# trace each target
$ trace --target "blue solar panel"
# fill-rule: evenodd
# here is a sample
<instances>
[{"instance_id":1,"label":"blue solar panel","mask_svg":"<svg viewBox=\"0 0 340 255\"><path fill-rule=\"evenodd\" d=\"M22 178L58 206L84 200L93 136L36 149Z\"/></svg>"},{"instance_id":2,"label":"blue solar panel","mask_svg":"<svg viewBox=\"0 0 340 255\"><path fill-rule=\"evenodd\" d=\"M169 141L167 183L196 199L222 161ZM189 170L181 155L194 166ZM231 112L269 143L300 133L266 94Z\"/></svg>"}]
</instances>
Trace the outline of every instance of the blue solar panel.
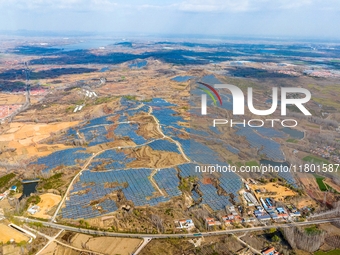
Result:
<instances>
[{"instance_id":1,"label":"blue solar panel","mask_svg":"<svg viewBox=\"0 0 340 255\"><path fill-rule=\"evenodd\" d=\"M132 201L135 206L156 205L162 202L169 201L170 197L177 196L181 194L177 187L177 186L170 187L171 184L178 184L179 180L175 174L176 170L174 169L168 169L155 174L155 178L159 183L160 187L166 191L166 196L161 196L155 197L154 195L156 191L149 179L152 169L141 168L143 169L116 170L114 171L99 172L83 171L79 181L74 186L69 199L66 204L66 207L62 209L61 215L66 218L71 218L75 219L82 218L90 218L105 214L109 212L113 212L117 210L117 208L114 202L110 200L99 203L97 207L91 206L88 204L91 202L99 199L117 190L122 190L123 193L126 199ZM163 180L161 176L167 176L170 180ZM110 183L115 185L111 186L110 187ZM102 207L101 211L98 206Z\"/></svg>"},{"instance_id":2,"label":"blue solar panel","mask_svg":"<svg viewBox=\"0 0 340 255\"><path fill-rule=\"evenodd\" d=\"M196 173L195 168L197 165L198 164L189 163L185 163L187 164L182 164L177 166L180 171L180 176L183 178L192 177L196 176L197 177L202 177L202 173L198 171Z\"/></svg>"},{"instance_id":3,"label":"blue solar panel","mask_svg":"<svg viewBox=\"0 0 340 255\"><path fill-rule=\"evenodd\" d=\"M273 129L275 128L260 127L256 127L258 128L254 128L259 134L265 137L275 137L282 138L286 137L286 134L280 131Z\"/></svg>"},{"instance_id":4,"label":"blue solar panel","mask_svg":"<svg viewBox=\"0 0 340 255\"><path fill-rule=\"evenodd\" d=\"M126 169L126 164L131 162L135 160L136 159L128 156L130 155L127 155L122 151L111 149L112 150L107 150L100 154L96 156L88 167L89 170L94 170L97 166L102 165L100 170Z\"/></svg>"},{"instance_id":5,"label":"blue solar panel","mask_svg":"<svg viewBox=\"0 0 340 255\"><path fill-rule=\"evenodd\" d=\"M218 128L213 126L209 126L210 130L214 132L216 134L221 134L221 133L218 129Z\"/></svg>"},{"instance_id":6,"label":"blue solar panel","mask_svg":"<svg viewBox=\"0 0 340 255\"><path fill-rule=\"evenodd\" d=\"M261 154L265 154L268 159L270 159L280 161L284 161L285 157L281 150L280 144L272 140L261 136L255 132L254 132L252 128L246 127L239 127L236 133L237 135L246 137L246 138L249 143L251 147L258 148Z\"/></svg>"},{"instance_id":7,"label":"blue solar panel","mask_svg":"<svg viewBox=\"0 0 340 255\"><path fill-rule=\"evenodd\" d=\"M216 188L211 184L204 184L201 182L199 182L199 188L200 190L203 194L202 199L203 197L202 203L208 205L213 211L222 210L226 207L224 206L228 206L232 205L229 200L229 196L218 195L217 192Z\"/></svg>"},{"instance_id":8,"label":"blue solar panel","mask_svg":"<svg viewBox=\"0 0 340 255\"><path fill-rule=\"evenodd\" d=\"M240 151L236 148L228 144L227 143L226 147L229 151L235 154L238 154L239 152Z\"/></svg>"},{"instance_id":9,"label":"blue solar panel","mask_svg":"<svg viewBox=\"0 0 340 255\"><path fill-rule=\"evenodd\" d=\"M107 116L104 116L90 120L88 124L83 127L88 127L100 125L106 125L113 124L113 121L108 120L108 117L113 116L111 115Z\"/></svg>"},{"instance_id":10,"label":"blue solar panel","mask_svg":"<svg viewBox=\"0 0 340 255\"><path fill-rule=\"evenodd\" d=\"M89 146L93 146L99 144L106 143L114 140L112 139L108 139L107 137L108 133L105 127L106 126L95 126L97 127L83 128L78 131L85 137L86 142L88 142Z\"/></svg>"},{"instance_id":11,"label":"blue solar panel","mask_svg":"<svg viewBox=\"0 0 340 255\"><path fill-rule=\"evenodd\" d=\"M154 150L167 151L171 152L180 153L176 144L167 140L157 140L148 144L148 146L149 146Z\"/></svg>"},{"instance_id":12,"label":"blue solar panel","mask_svg":"<svg viewBox=\"0 0 340 255\"><path fill-rule=\"evenodd\" d=\"M217 164L219 163L225 165L220 158L218 154L207 146L192 139L184 139L177 137L173 137L173 139L178 141L181 145L184 152L191 160L197 163L208 164Z\"/></svg>"},{"instance_id":13,"label":"blue solar panel","mask_svg":"<svg viewBox=\"0 0 340 255\"><path fill-rule=\"evenodd\" d=\"M48 172L53 169L57 167L62 165L67 166L71 166L79 164L82 165L81 161L85 162L88 157L92 154L86 153L85 152L85 148L76 147L78 148L74 148L62 150L54 152L48 156L39 158L37 161L30 163L33 164L44 165L45 167L46 168L42 171L44 172Z\"/></svg>"},{"instance_id":14,"label":"blue solar panel","mask_svg":"<svg viewBox=\"0 0 340 255\"><path fill-rule=\"evenodd\" d=\"M142 144L146 142L147 140L143 137L137 134L136 132L138 129L138 124L132 123L122 123L121 125L120 123L114 131L114 134L120 137L128 137L132 139L137 145Z\"/></svg>"},{"instance_id":15,"label":"blue solar panel","mask_svg":"<svg viewBox=\"0 0 340 255\"><path fill-rule=\"evenodd\" d=\"M172 197L181 195L181 191L178 189L179 183L180 182L177 176L177 171L173 168L168 168L166 169L160 169L153 177L159 188L165 190L169 197Z\"/></svg>"}]
</instances>

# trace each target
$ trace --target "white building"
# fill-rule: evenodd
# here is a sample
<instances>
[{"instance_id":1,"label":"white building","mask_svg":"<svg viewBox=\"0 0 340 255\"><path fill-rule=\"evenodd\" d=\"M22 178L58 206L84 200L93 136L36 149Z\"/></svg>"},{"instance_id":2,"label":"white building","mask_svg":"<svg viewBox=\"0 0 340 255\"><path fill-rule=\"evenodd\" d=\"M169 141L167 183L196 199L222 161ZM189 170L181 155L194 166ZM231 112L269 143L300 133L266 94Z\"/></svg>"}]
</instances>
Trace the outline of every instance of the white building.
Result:
<instances>
[{"instance_id":1,"label":"white building","mask_svg":"<svg viewBox=\"0 0 340 255\"><path fill-rule=\"evenodd\" d=\"M31 207L26 211L29 213L32 215L33 215L39 211L40 209L40 207L36 205L35 205Z\"/></svg>"},{"instance_id":2,"label":"white building","mask_svg":"<svg viewBox=\"0 0 340 255\"><path fill-rule=\"evenodd\" d=\"M186 220L179 220L178 223L179 224L179 228L183 229L187 229L194 228L195 226L192 220L193 219L188 219Z\"/></svg>"}]
</instances>

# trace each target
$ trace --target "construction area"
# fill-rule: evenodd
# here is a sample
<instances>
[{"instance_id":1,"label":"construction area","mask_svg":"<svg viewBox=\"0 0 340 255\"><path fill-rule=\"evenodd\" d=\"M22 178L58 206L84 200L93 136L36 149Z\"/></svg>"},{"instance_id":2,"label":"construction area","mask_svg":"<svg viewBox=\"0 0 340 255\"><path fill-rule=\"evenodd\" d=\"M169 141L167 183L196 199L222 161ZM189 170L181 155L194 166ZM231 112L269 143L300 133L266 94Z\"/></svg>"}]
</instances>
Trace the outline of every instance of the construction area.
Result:
<instances>
[{"instance_id":1,"label":"construction area","mask_svg":"<svg viewBox=\"0 0 340 255\"><path fill-rule=\"evenodd\" d=\"M277 201L284 201L286 197L293 196L297 195L297 193L287 187L281 185L276 183L269 183L265 184L259 183L257 184L249 184L249 185L255 192L255 196L256 196L258 200L263 196L272 198L276 200Z\"/></svg>"},{"instance_id":2,"label":"construction area","mask_svg":"<svg viewBox=\"0 0 340 255\"><path fill-rule=\"evenodd\" d=\"M59 195L48 193L40 195L41 201L36 205L39 207L39 211L34 214L34 217L45 219L50 219L53 212L52 213L53 208L57 206L59 203L61 199L61 196Z\"/></svg>"}]
</instances>

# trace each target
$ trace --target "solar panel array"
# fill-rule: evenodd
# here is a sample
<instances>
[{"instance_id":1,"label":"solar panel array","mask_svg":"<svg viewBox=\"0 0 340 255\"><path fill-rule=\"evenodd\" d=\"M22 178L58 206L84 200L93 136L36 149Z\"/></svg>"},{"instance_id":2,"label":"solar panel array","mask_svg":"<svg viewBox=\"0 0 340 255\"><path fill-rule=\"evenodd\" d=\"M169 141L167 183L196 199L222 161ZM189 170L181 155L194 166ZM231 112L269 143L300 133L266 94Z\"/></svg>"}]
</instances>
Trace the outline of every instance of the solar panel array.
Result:
<instances>
[{"instance_id":1,"label":"solar panel array","mask_svg":"<svg viewBox=\"0 0 340 255\"><path fill-rule=\"evenodd\" d=\"M191 163L187 163L183 164L177 166L180 171L180 175L182 178L193 177L197 177L200 179L199 184L200 184L199 188L203 195L203 199L202 203L210 206L214 210L219 210L223 209L227 205L231 205L230 200L229 202L229 197L223 196L218 196L216 189L213 185L209 184L204 184L200 181L204 178L201 172L195 171L196 164ZM240 178L234 173L230 172L220 173L219 180L220 182L219 186L223 189L228 193L233 193L235 197L234 200L239 203L238 192L242 187L242 182ZM196 192L192 192L193 199L196 200L200 197Z\"/></svg>"},{"instance_id":2,"label":"solar panel array","mask_svg":"<svg viewBox=\"0 0 340 255\"><path fill-rule=\"evenodd\" d=\"M177 137L173 137L173 139L178 141L181 145L183 149L185 154L193 161L198 163L207 164L219 164L217 163L226 164L221 162L221 160L216 152L211 149L207 146L194 140L195 139L184 139Z\"/></svg>"},{"instance_id":3,"label":"solar panel array","mask_svg":"<svg viewBox=\"0 0 340 255\"><path fill-rule=\"evenodd\" d=\"M178 188L180 182L177 176L177 171L173 168L167 168L165 169L160 169L153 177L160 189L164 189L168 195L168 196L173 197L180 196L181 192Z\"/></svg>"},{"instance_id":4,"label":"solar panel array","mask_svg":"<svg viewBox=\"0 0 340 255\"><path fill-rule=\"evenodd\" d=\"M149 179L152 169L147 168L122 170L126 168L126 164L134 160L122 151L112 150L107 150L94 158L87 171L83 171L79 181L74 186L69 199L62 211L62 216L66 218L91 218L118 210L116 202L110 199L103 200L104 196L121 189L126 199L131 201L136 206L148 205L153 206L163 202L169 201L171 197L180 196L181 192L178 187L180 182L175 168L160 169L153 177L158 186L167 193L163 196L159 195ZM119 121L127 121L129 116L135 115L141 112L148 112L150 105L153 109L153 114L159 121L164 132L180 142L186 154L195 162L206 164L221 164L218 154L207 146L192 139L183 139L178 137L182 130L191 131L177 124L186 121L169 107L175 106L163 99L156 98L142 106L140 102L121 98L121 105L127 109L116 112L120 115ZM92 120L79 130L88 142L90 146L108 142L106 125L114 124L107 118L114 115L108 115ZM210 184L204 184L199 180L201 191L203 195L203 203L208 205L214 210L220 210L230 204L229 197L218 195L215 187ZM132 123L119 123L114 132L116 136L129 137L138 145L143 144L148 140L137 134L138 124ZM86 150L82 148L75 148L70 151L66 150L57 155L50 165L53 167L53 162L58 166L60 162L74 164L74 160L83 157L87 158L91 155L77 153L78 150ZM241 182L238 176L232 173L225 173L221 178L220 186L229 193L234 193L236 197ZM180 153L176 144L166 140L156 140L148 144L152 149ZM195 163L178 165L181 177L196 176L202 180L202 173L195 171ZM106 172L91 172L95 166L104 163ZM205 131L192 130L193 134L208 137ZM69 129L68 135L78 136L75 129ZM98 200L98 205L89 206L90 202ZM198 199L199 195L193 191L193 199ZM219 133L216 127L212 132ZM63 157L70 157L64 161ZM43 158L38 160L44 162Z\"/></svg>"},{"instance_id":5,"label":"solar panel array","mask_svg":"<svg viewBox=\"0 0 340 255\"><path fill-rule=\"evenodd\" d=\"M149 107L146 105L144 105L140 107L136 107L139 109L128 109L124 111L124 112L130 116L135 116L133 115L139 114L143 112L145 113L149 112Z\"/></svg>"},{"instance_id":6,"label":"solar panel array","mask_svg":"<svg viewBox=\"0 0 340 255\"><path fill-rule=\"evenodd\" d=\"M202 173L198 171L196 173L195 169L195 166L197 166L197 164L189 163L185 163L187 164L182 164L177 166L180 171L180 176L183 178L192 177L190 176L200 177L198 178L202 177Z\"/></svg>"},{"instance_id":7,"label":"solar panel array","mask_svg":"<svg viewBox=\"0 0 340 255\"><path fill-rule=\"evenodd\" d=\"M84 218L84 219L96 217L101 215L107 213L99 210L95 207L90 205L90 202L95 200L100 199L109 194L122 188L122 186L117 185L116 187L110 188L105 188L104 184L109 181L103 177L105 176L99 174L94 177L89 171L84 171L80 177L80 181L74 185L69 198L65 204L66 206L62 209L61 214L63 218L70 218L75 219ZM110 200L110 201L103 204L109 209L108 203L110 203L112 208L117 208L117 207L114 201Z\"/></svg>"},{"instance_id":8,"label":"solar panel array","mask_svg":"<svg viewBox=\"0 0 340 255\"><path fill-rule=\"evenodd\" d=\"M221 134L221 130L220 132L217 127L211 126L209 126L210 130L212 131L216 134Z\"/></svg>"},{"instance_id":9,"label":"solar panel array","mask_svg":"<svg viewBox=\"0 0 340 255\"><path fill-rule=\"evenodd\" d=\"M137 134L136 132L138 129L138 124L132 123L121 123L123 124L119 124L114 131L115 135L119 136L120 137L128 137L132 139L133 141L134 142L139 145L145 143L147 140L143 137Z\"/></svg>"},{"instance_id":10,"label":"solar panel array","mask_svg":"<svg viewBox=\"0 0 340 255\"><path fill-rule=\"evenodd\" d=\"M222 173L220 179L219 177L220 184L219 184L221 188L222 188L228 193L233 193L235 196L234 200L239 203L238 192L242 187L242 182L238 176L234 173L225 172L227 173Z\"/></svg>"},{"instance_id":11,"label":"solar panel array","mask_svg":"<svg viewBox=\"0 0 340 255\"><path fill-rule=\"evenodd\" d=\"M180 122L185 122L183 118L179 116L176 116L177 112L169 108L153 108L153 114L159 121L162 126L172 126L179 129L183 129L185 128L181 126L177 123Z\"/></svg>"},{"instance_id":12,"label":"solar panel array","mask_svg":"<svg viewBox=\"0 0 340 255\"><path fill-rule=\"evenodd\" d=\"M72 218L76 219L81 218L91 218L110 212L114 212L117 208L116 204L111 200L99 203L103 210L100 210L93 206L89 206L90 202L100 199L109 194L121 189L126 199L132 201L135 206L142 206L147 205L154 206L162 202L166 202L172 197L181 195L181 193L178 189L179 180L175 174L176 170L171 168L160 171L153 176L160 184L160 188L164 189L169 196L155 196L156 191L149 179L152 169L143 168L141 169L117 170L113 171L99 172L84 171L80 177L80 180L74 186L69 199L66 203L66 207L62 209L62 216L66 218ZM110 182L114 184L112 188L105 188L105 184L110 184Z\"/></svg>"},{"instance_id":13,"label":"solar panel array","mask_svg":"<svg viewBox=\"0 0 340 255\"><path fill-rule=\"evenodd\" d=\"M227 143L226 147L229 151L235 154L238 154L239 152L240 151L236 148L228 144Z\"/></svg>"},{"instance_id":14,"label":"solar panel array","mask_svg":"<svg viewBox=\"0 0 340 255\"><path fill-rule=\"evenodd\" d=\"M187 131L191 133L189 134L196 135L204 137L207 137L211 135L207 132L202 130L198 130L190 128L191 129Z\"/></svg>"},{"instance_id":15,"label":"solar panel array","mask_svg":"<svg viewBox=\"0 0 340 255\"><path fill-rule=\"evenodd\" d=\"M204 83L210 84L212 85L219 84L223 83L218 79L217 79L215 75L211 74L210 75L206 75L201 78L201 81Z\"/></svg>"},{"instance_id":16,"label":"solar panel array","mask_svg":"<svg viewBox=\"0 0 340 255\"><path fill-rule=\"evenodd\" d=\"M89 170L93 170L96 166L103 164L105 164L105 170L121 169L125 169L126 168L126 164L131 162L135 160L135 158L128 157L124 152L115 150L116 149L110 149L112 150L107 150L100 154L95 157L92 161L88 168Z\"/></svg>"},{"instance_id":17,"label":"solar panel array","mask_svg":"<svg viewBox=\"0 0 340 255\"><path fill-rule=\"evenodd\" d=\"M290 184L294 186L295 187L297 187L297 184L295 179L291 173L292 172L288 172L290 171L284 172L283 170L278 172L277 172L279 176L286 180L288 184ZM266 160L262 160L259 162L263 165L270 165L274 167L283 167L288 170L290 166L289 166L287 162L275 162Z\"/></svg>"},{"instance_id":18,"label":"solar panel array","mask_svg":"<svg viewBox=\"0 0 340 255\"><path fill-rule=\"evenodd\" d=\"M165 135L172 137L177 136L181 134L183 134L183 132L182 131L177 129L170 126L162 126L162 130Z\"/></svg>"},{"instance_id":19,"label":"solar panel array","mask_svg":"<svg viewBox=\"0 0 340 255\"><path fill-rule=\"evenodd\" d=\"M113 141L113 139L108 139L107 136L108 133L105 127L106 126L95 126L97 127L84 128L79 130L80 133L82 133L88 143L89 146L92 146Z\"/></svg>"},{"instance_id":20,"label":"solar panel array","mask_svg":"<svg viewBox=\"0 0 340 255\"><path fill-rule=\"evenodd\" d=\"M200 197L200 196L194 189L192 192L192 198L195 200L193 201L197 201Z\"/></svg>"},{"instance_id":21,"label":"solar panel array","mask_svg":"<svg viewBox=\"0 0 340 255\"><path fill-rule=\"evenodd\" d=\"M233 97L229 94L224 94L220 93L221 98L223 103L222 106L218 105L218 107L228 110L232 111L233 109Z\"/></svg>"},{"instance_id":22,"label":"solar panel array","mask_svg":"<svg viewBox=\"0 0 340 255\"><path fill-rule=\"evenodd\" d=\"M128 116L125 114L121 114L119 117L119 122L127 122L128 120Z\"/></svg>"},{"instance_id":23,"label":"solar panel array","mask_svg":"<svg viewBox=\"0 0 340 255\"><path fill-rule=\"evenodd\" d=\"M224 94L220 93L223 91L218 91L223 103L221 106L217 104L217 107L223 108L228 110L232 110L233 108L233 97L229 94ZM196 106L201 104L200 99L201 101L200 96L203 93L198 88L192 89L190 90L191 94L196 95L198 96L191 96L190 99L190 105L195 106L196 104ZM221 84L222 82L217 79L216 76L212 75L207 75L203 77L202 77L201 81L210 85L213 86L216 84ZM207 103L208 105L212 105L212 101L209 96L208 98L207 96ZM197 114L199 114L198 111Z\"/></svg>"},{"instance_id":24,"label":"solar panel array","mask_svg":"<svg viewBox=\"0 0 340 255\"><path fill-rule=\"evenodd\" d=\"M98 204L98 206L100 206L104 212L105 213L113 212L114 211L118 210L118 208L116 204L113 200L109 199L106 200Z\"/></svg>"},{"instance_id":25,"label":"solar panel array","mask_svg":"<svg viewBox=\"0 0 340 255\"><path fill-rule=\"evenodd\" d=\"M105 116L104 116L96 118L90 120L88 124L87 124L83 127L89 127L101 125L108 125L113 124L113 121L110 121L108 118L114 115L107 115Z\"/></svg>"},{"instance_id":26,"label":"solar panel array","mask_svg":"<svg viewBox=\"0 0 340 255\"><path fill-rule=\"evenodd\" d=\"M251 147L259 149L261 154L265 154L268 159L270 159L280 161L284 161L285 157L281 150L280 144L270 139L266 138L265 138L254 132L251 128L247 127L239 127L236 133L237 135L246 137L246 138L249 143Z\"/></svg>"},{"instance_id":27,"label":"solar panel array","mask_svg":"<svg viewBox=\"0 0 340 255\"><path fill-rule=\"evenodd\" d=\"M172 80L178 82L185 82L195 77L193 76L177 76L171 79Z\"/></svg>"},{"instance_id":28,"label":"solar panel array","mask_svg":"<svg viewBox=\"0 0 340 255\"><path fill-rule=\"evenodd\" d=\"M154 98L149 102L144 103L149 106L161 107L165 107L176 106L176 105L169 102L161 98Z\"/></svg>"},{"instance_id":29,"label":"solar panel array","mask_svg":"<svg viewBox=\"0 0 340 255\"><path fill-rule=\"evenodd\" d=\"M199 182L199 188L200 190L203 194L202 198L203 198L202 202L203 204L207 204L213 211L222 210L227 206L231 206L232 205L229 200L229 196L219 196L215 187L211 184L204 184L201 182Z\"/></svg>"},{"instance_id":30,"label":"solar panel array","mask_svg":"<svg viewBox=\"0 0 340 255\"><path fill-rule=\"evenodd\" d=\"M294 186L295 187L297 187L297 185L296 181L290 172L278 172L278 175L286 180L288 184L290 184Z\"/></svg>"},{"instance_id":31,"label":"solar panel array","mask_svg":"<svg viewBox=\"0 0 340 255\"><path fill-rule=\"evenodd\" d=\"M137 107L137 106L141 103L135 100L130 100L125 97L122 97L120 101L120 103L123 107L124 105L126 109L132 109Z\"/></svg>"},{"instance_id":32,"label":"solar panel array","mask_svg":"<svg viewBox=\"0 0 340 255\"><path fill-rule=\"evenodd\" d=\"M273 128L267 127L256 127L258 128L254 128L259 134L265 137L273 137L284 138L286 136L285 133L284 133Z\"/></svg>"},{"instance_id":33,"label":"solar panel array","mask_svg":"<svg viewBox=\"0 0 340 255\"><path fill-rule=\"evenodd\" d=\"M180 152L176 144L167 140L156 140L152 142L147 145L149 146L154 150L166 151L171 152L180 153Z\"/></svg>"},{"instance_id":34,"label":"solar panel array","mask_svg":"<svg viewBox=\"0 0 340 255\"><path fill-rule=\"evenodd\" d=\"M71 166L75 165L79 163L78 161L81 160L85 160L91 156L91 154L85 153L85 148L75 147L77 148L73 148L57 151L47 156L39 158L37 161L30 163L33 164L44 165L47 167L42 171L44 172L48 172L53 169L60 165Z\"/></svg>"}]
</instances>

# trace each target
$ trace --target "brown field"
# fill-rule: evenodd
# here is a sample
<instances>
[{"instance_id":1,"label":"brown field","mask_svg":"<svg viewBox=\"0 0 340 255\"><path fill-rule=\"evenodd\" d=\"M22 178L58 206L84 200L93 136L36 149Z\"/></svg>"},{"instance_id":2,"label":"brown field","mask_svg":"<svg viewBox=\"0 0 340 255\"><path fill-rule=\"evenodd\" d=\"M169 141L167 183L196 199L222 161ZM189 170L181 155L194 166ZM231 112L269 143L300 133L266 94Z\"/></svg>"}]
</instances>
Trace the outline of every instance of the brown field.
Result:
<instances>
[{"instance_id":1,"label":"brown field","mask_svg":"<svg viewBox=\"0 0 340 255\"><path fill-rule=\"evenodd\" d=\"M222 236L206 237L200 239L196 238L190 239L184 238L186 239L175 238L171 239L154 239L146 245L140 253L142 255L161 255L165 254L169 255L190 254L239 254L238 251L244 248L243 246L236 238L224 235L220 235ZM199 244L197 251L194 246L193 243L194 242ZM216 253L211 253L214 251Z\"/></svg>"},{"instance_id":2,"label":"brown field","mask_svg":"<svg viewBox=\"0 0 340 255\"><path fill-rule=\"evenodd\" d=\"M280 201L284 201L285 198L289 196L295 196L297 193L286 187L280 185L276 183L268 183L266 184L262 184L264 185L258 184L254 185L250 184L250 187L255 190L257 189L266 190L266 193L259 193L261 194L256 193L254 194L258 197L260 197L264 196L273 198L276 200ZM270 194L270 192L276 193L274 194Z\"/></svg>"},{"instance_id":3,"label":"brown field","mask_svg":"<svg viewBox=\"0 0 340 255\"><path fill-rule=\"evenodd\" d=\"M76 234L71 240L71 245L78 248L82 248L82 244L86 244L86 249L106 254L115 254L128 255L133 253L141 243L141 239L133 238L126 238L104 237L94 237L82 234Z\"/></svg>"},{"instance_id":4,"label":"brown field","mask_svg":"<svg viewBox=\"0 0 340 255\"><path fill-rule=\"evenodd\" d=\"M44 255L50 255L59 254L55 252L57 251L56 250L57 246L60 246L56 244L58 243L53 242L51 243L43 250L44 251L39 254Z\"/></svg>"},{"instance_id":5,"label":"brown field","mask_svg":"<svg viewBox=\"0 0 340 255\"><path fill-rule=\"evenodd\" d=\"M137 160L131 162L127 164L127 167L131 168L138 167L146 167L161 168L168 167L186 162L182 155L174 152L169 152L152 150L151 147L147 146L143 146L142 148L135 150L133 155Z\"/></svg>"},{"instance_id":6,"label":"brown field","mask_svg":"<svg viewBox=\"0 0 340 255\"><path fill-rule=\"evenodd\" d=\"M80 251L74 250L70 248L66 247L65 246L53 243L52 243L40 254L45 255L74 255L85 254L89 254L87 253L81 253Z\"/></svg>"},{"instance_id":7,"label":"brown field","mask_svg":"<svg viewBox=\"0 0 340 255\"><path fill-rule=\"evenodd\" d=\"M16 230L4 224L0 224L0 242L6 243L12 239L14 239L14 241L18 243L22 241L28 241L29 239L27 236Z\"/></svg>"},{"instance_id":8,"label":"brown field","mask_svg":"<svg viewBox=\"0 0 340 255\"><path fill-rule=\"evenodd\" d=\"M306 207L316 207L317 205L315 201L311 199L307 198L303 198L305 199L301 199L297 200L296 207L300 209Z\"/></svg>"},{"instance_id":9,"label":"brown field","mask_svg":"<svg viewBox=\"0 0 340 255\"><path fill-rule=\"evenodd\" d=\"M40 208L40 211L35 214L34 213L34 217L42 218L44 219L48 219L52 217L47 213L51 210L51 209L59 203L61 199L61 196L59 195L54 194L50 193L45 193L47 194L40 195L41 201L37 204Z\"/></svg>"},{"instance_id":10,"label":"brown field","mask_svg":"<svg viewBox=\"0 0 340 255\"><path fill-rule=\"evenodd\" d=\"M3 251L3 255L16 255L21 253L22 252L20 247L19 246L9 245L5 245L2 247Z\"/></svg>"},{"instance_id":11,"label":"brown field","mask_svg":"<svg viewBox=\"0 0 340 255\"><path fill-rule=\"evenodd\" d=\"M324 196L322 192L321 192L314 176L313 175L303 174L298 174L299 179L302 183L305 188L306 193L311 197L315 199L320 201L323 200Z\"/></svg>"},{"instance_id":12,"label":"brown field","mask_svg":"<svg viewBox=\"0 0 340 255\"><path fill-rule=\"evenodd\" d=\"M78 124L76 120L75 122L68 122L52 124L37 124L15 123L11 123L8 130L3 133L0 137L0 149L12 148L16 150L12 152L6 152L2 153L0 158L3 158L7 160L24 159L33 155L38 157L45 156L51 153L56 150L63 149L67 148L67 146L60 144L49 145L45 144L38 144L38 142L44 139L49 137L52 132L56 132Z\"/></svg>"},{"instance_id":13,"label":"brown field","mask_svg":"<svg viewBox=\"0 0 340 255\"><path fill-rule=\"evenodd\" d=\"M329 185L330 186L338 192L340 192L340 188L339 185L338 185L333 182L332 181L330 178L325 178L323 181L324 183Z\"/></svg>"},{"instance_id":14,"label":"brown field","mask_svg":"<svg viewBox=\"0 0 340 255\"><path fill-rule=\"evenodd\" d=\"M322 192L319 187L314 176L310 174L299 174L300 180L303 184L305 188L305 192L312 198L317 201L322 203L327 202L325 203L331 204L338 200L336 200L336 196L334 193L328 192ZM328 179L327 181L329 185L336 189L339 187Z\"/></svg>"},{"instance_id":15,"label":"brown field","mask_svg":"<svg viewBox=\"0 0 340 255\"><path fill-rule=\"evenodd\" d=\"M24 94L20 95L10 94L6 94L0 93L0 105L18 104L22 104L25 103L25 96Z\"/></svg>"},{"instance_id":16,"label":"brown field","mask_svg":"<svg viewBox=\"0 0 340 255\"><path fill-rule=\"evenodd\" d=\"M57 132L75 125L79 123L76 121L74 122L69 122L49 124L37 124L15 123L10 123L10 129L5 132L5 133L1 135L0 141L9 141L16 140L21 141L23 140L22 144L27 145L28 142L38 142L43 139L49 137L52 132ZM29 141L24 140L30 138Z\"/></svg>"},{"instance_id":17,"label":"brown field","mask_svg":"<svg viewBox=\"0 0 340 255\"><path fill-rule=\"evenodd\" d=\"M8 210L12 208L12 207L9 203L7 197L5 200L4 198L1 202L0 200L0 208L4 209L8 209Z\"/></svg>"}]
</instances>

